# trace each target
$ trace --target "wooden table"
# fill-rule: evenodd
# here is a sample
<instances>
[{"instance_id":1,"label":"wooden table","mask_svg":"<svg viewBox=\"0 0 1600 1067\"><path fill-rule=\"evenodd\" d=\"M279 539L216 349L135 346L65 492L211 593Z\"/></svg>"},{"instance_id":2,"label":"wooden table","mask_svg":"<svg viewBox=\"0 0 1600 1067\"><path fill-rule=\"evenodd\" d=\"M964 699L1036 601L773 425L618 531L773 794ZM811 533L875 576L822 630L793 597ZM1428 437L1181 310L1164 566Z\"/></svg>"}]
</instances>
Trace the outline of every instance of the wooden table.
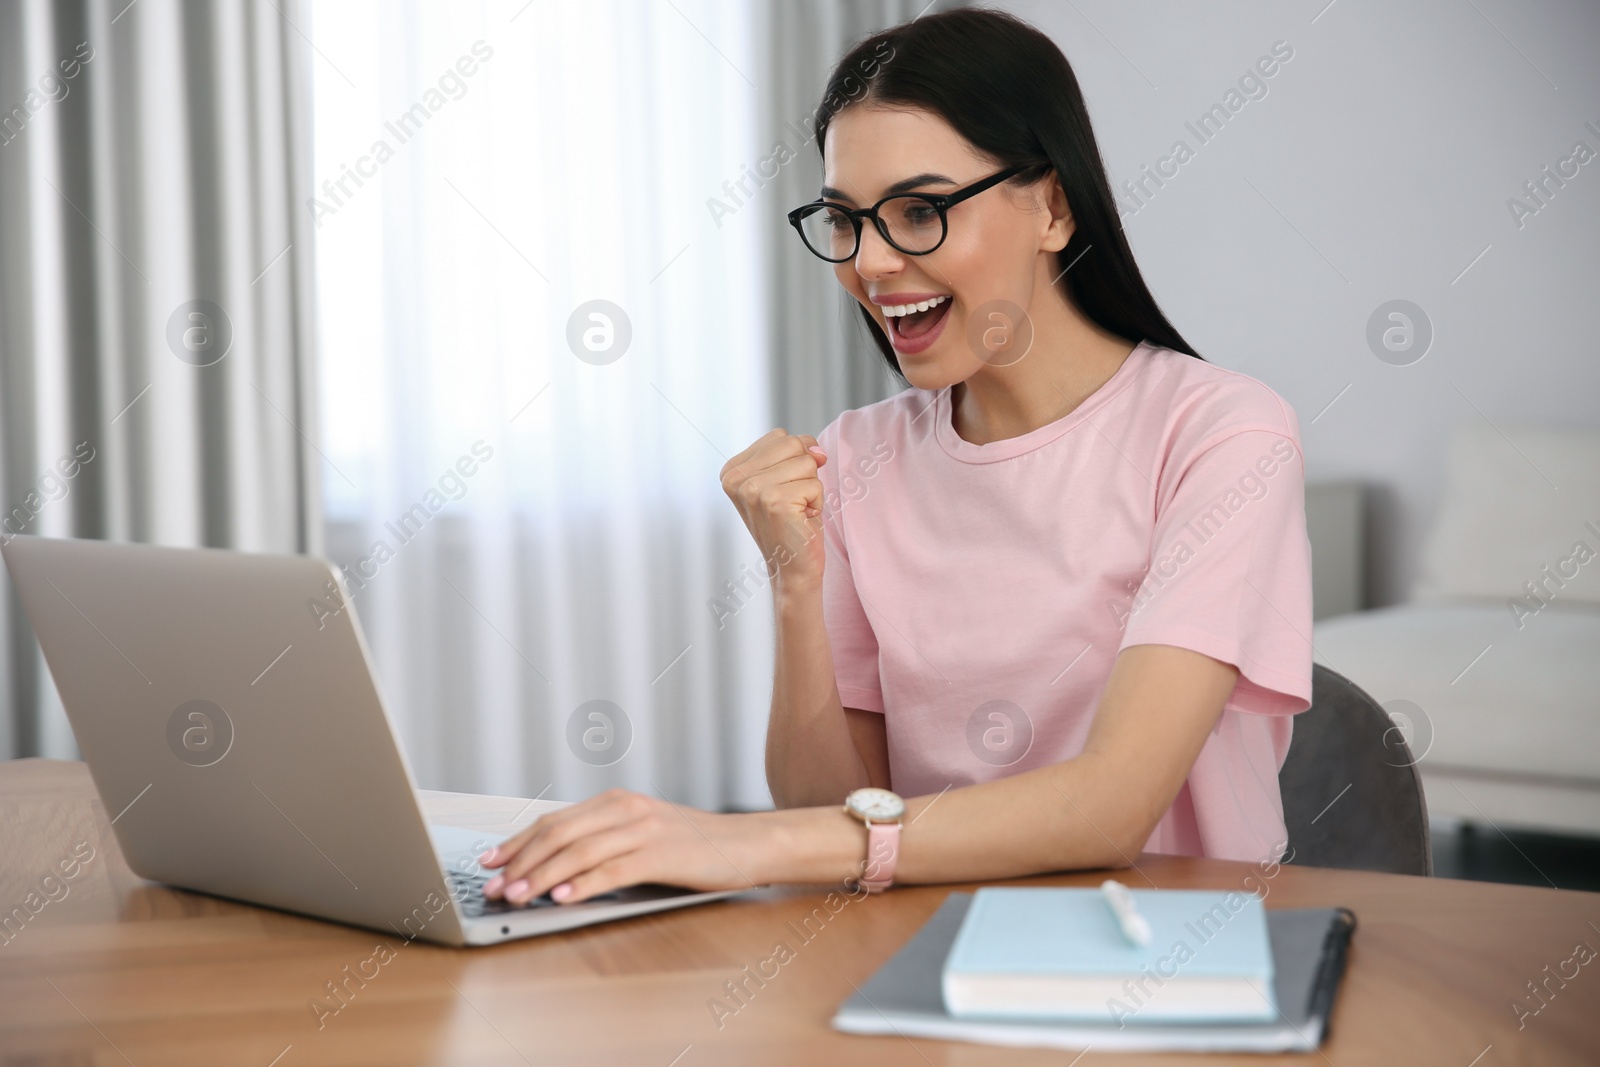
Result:
<instances>
[{"instance_id":1,"label":"wooden table","mask_svg":"<svg viewBox=\"0 0 1600 1067\"><path fill-rule=\"evenodd\" d=\"M1600 894L1286 866L1265 882L1268 907L1347 905L1360 920L1329 1036L1319 1053L1232 1057L1026 1051L898 1037L850 1037L828 1028L833 1009L914 933L953 887L904 888L847 904L806 942L796 928L822 902L823 889L789 887L760 890L734 900L483 949L448 949L144 883L127 869L83 764L22 759L0 765L0 909L47 900L25 924L0 938L0 1067L89 1065L295 1067L317 1064L627 1064L636 1067L700 1067L713 1064L898 1065L1219 1063L1487 1067L1600 1063L1600 959L1568 964L1580 942L1600 951ZM1144 855L1137 868L1159 887L1235 889L1256 869L1247 864ZM430 821L504 832L522 800L426 792ZM310 1005L344 969L371 957L380 941L395 953L340 1011L318 1020ZM742 1003L729 998L724 983L771 955L781 940L794 957ZM77 848L94 854L49 901L40 879ZM1564 968L1570 979L1549 978L1548 1004L1519 1022L1514 1003L1536 1006L1528 986ZM1025 880L1022 884L1093 885L1103 876L1085 873Z\"/></svg>"}]
</instances>

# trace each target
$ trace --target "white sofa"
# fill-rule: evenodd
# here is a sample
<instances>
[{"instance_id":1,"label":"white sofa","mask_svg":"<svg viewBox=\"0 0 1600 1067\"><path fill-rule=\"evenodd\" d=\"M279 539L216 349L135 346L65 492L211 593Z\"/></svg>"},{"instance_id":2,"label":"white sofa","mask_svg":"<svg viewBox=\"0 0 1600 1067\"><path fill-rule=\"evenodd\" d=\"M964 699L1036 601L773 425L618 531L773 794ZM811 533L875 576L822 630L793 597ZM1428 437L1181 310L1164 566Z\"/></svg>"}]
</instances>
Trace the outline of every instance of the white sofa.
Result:
<instances>
[{"instance_id":1,"label":"white sofa","mask_svg":"<svg viewBox=\"0 0 1600 1067\"><path fill-rule=\"evenodd\" d=\"M1444 500L1425 547L1418 581L1409 603L1318 620L1314 631L1315 658L1365 688L1403 726L1422 778L1429 814L1500 826L1600 836L1600 431L1490 424L1480 418L1457 429L1450 443Z\"/></svg>"}]
</instances>

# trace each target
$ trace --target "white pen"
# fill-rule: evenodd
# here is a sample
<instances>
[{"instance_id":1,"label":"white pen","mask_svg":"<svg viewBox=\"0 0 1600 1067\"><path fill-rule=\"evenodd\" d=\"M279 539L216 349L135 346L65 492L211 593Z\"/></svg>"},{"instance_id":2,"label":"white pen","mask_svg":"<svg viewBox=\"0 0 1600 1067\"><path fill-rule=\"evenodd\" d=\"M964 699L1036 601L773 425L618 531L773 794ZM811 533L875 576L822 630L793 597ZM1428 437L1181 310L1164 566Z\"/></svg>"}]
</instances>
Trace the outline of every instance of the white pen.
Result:
<instances>
[{"instance_id":1,"label":"white pen","mask_svg":"<svg viewBox=\"0 0 1600 1067\"><path fill-rule=\"evenodd\" d=\"M1138 911L1130 891L1126 886L1116 880L1108 879L1101 883L1100 887L1125 937L1134 945L1143 946L1151 942L1152 932L1149 923Z\"/></svg>"}]
</instances>

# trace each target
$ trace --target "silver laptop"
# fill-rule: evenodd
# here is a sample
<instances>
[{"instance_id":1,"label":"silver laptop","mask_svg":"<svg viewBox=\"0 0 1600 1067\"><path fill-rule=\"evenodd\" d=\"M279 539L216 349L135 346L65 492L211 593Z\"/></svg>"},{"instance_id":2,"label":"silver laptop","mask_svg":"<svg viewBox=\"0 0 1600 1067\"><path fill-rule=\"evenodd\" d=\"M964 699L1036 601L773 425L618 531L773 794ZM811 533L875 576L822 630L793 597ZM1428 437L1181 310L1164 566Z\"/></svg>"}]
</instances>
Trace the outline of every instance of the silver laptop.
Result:
<instances>
[{"instance_id":1,"label":"silver laptop","mask_svg":"<svg viewBox=\"0 0 1600 1067\"><path fill-rule=\"evenodd\" d=\"M494 872L479 867L476 857L500 837L424 822L410 769L377 690L367 646L335 568L316 558L15 536L3 545L4 559L39 641L122 852L134 873L152 881L452 946L483 945L720 899L737 891L700 893L664 886L633 887L571 906L540 898L520 907L485 899L480 887Z\"/></svg>"}]
</instances>

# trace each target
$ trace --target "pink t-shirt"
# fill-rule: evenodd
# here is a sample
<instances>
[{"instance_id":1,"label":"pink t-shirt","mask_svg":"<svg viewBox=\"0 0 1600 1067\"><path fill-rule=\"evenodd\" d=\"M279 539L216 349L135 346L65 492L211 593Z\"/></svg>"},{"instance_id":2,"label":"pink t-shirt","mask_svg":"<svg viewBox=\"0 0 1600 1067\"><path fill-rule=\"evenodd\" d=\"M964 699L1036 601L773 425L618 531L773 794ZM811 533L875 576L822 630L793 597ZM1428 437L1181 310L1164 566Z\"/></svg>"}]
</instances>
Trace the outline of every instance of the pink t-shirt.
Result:
<instances>
[{"instance_id":1,"label":"pink t-shirt","mask_svg":"<svg viewBox=\"0 0 1600 1067\"><path fill-rule=\"evenodd\" d=\"M1079 755L1118 650L1136 644L1178 645L1235 665L1240 678L1181 790L1144 846L1146 851L1257 861L1282 854L1285 834L1277 775L1289 746L1293 714L1310 706L1311 579L1297 419L1269 387L1249 377L1171 350L1140 343L1105 384L1065 417L1018 437L977 445L954 432L950 391L910 389L884 401L843 413L822 431L825 541L824 613L842 705L885 714L892 788L906 796L931 794L1053 764Z\"/></svg>"}]
</instances>

